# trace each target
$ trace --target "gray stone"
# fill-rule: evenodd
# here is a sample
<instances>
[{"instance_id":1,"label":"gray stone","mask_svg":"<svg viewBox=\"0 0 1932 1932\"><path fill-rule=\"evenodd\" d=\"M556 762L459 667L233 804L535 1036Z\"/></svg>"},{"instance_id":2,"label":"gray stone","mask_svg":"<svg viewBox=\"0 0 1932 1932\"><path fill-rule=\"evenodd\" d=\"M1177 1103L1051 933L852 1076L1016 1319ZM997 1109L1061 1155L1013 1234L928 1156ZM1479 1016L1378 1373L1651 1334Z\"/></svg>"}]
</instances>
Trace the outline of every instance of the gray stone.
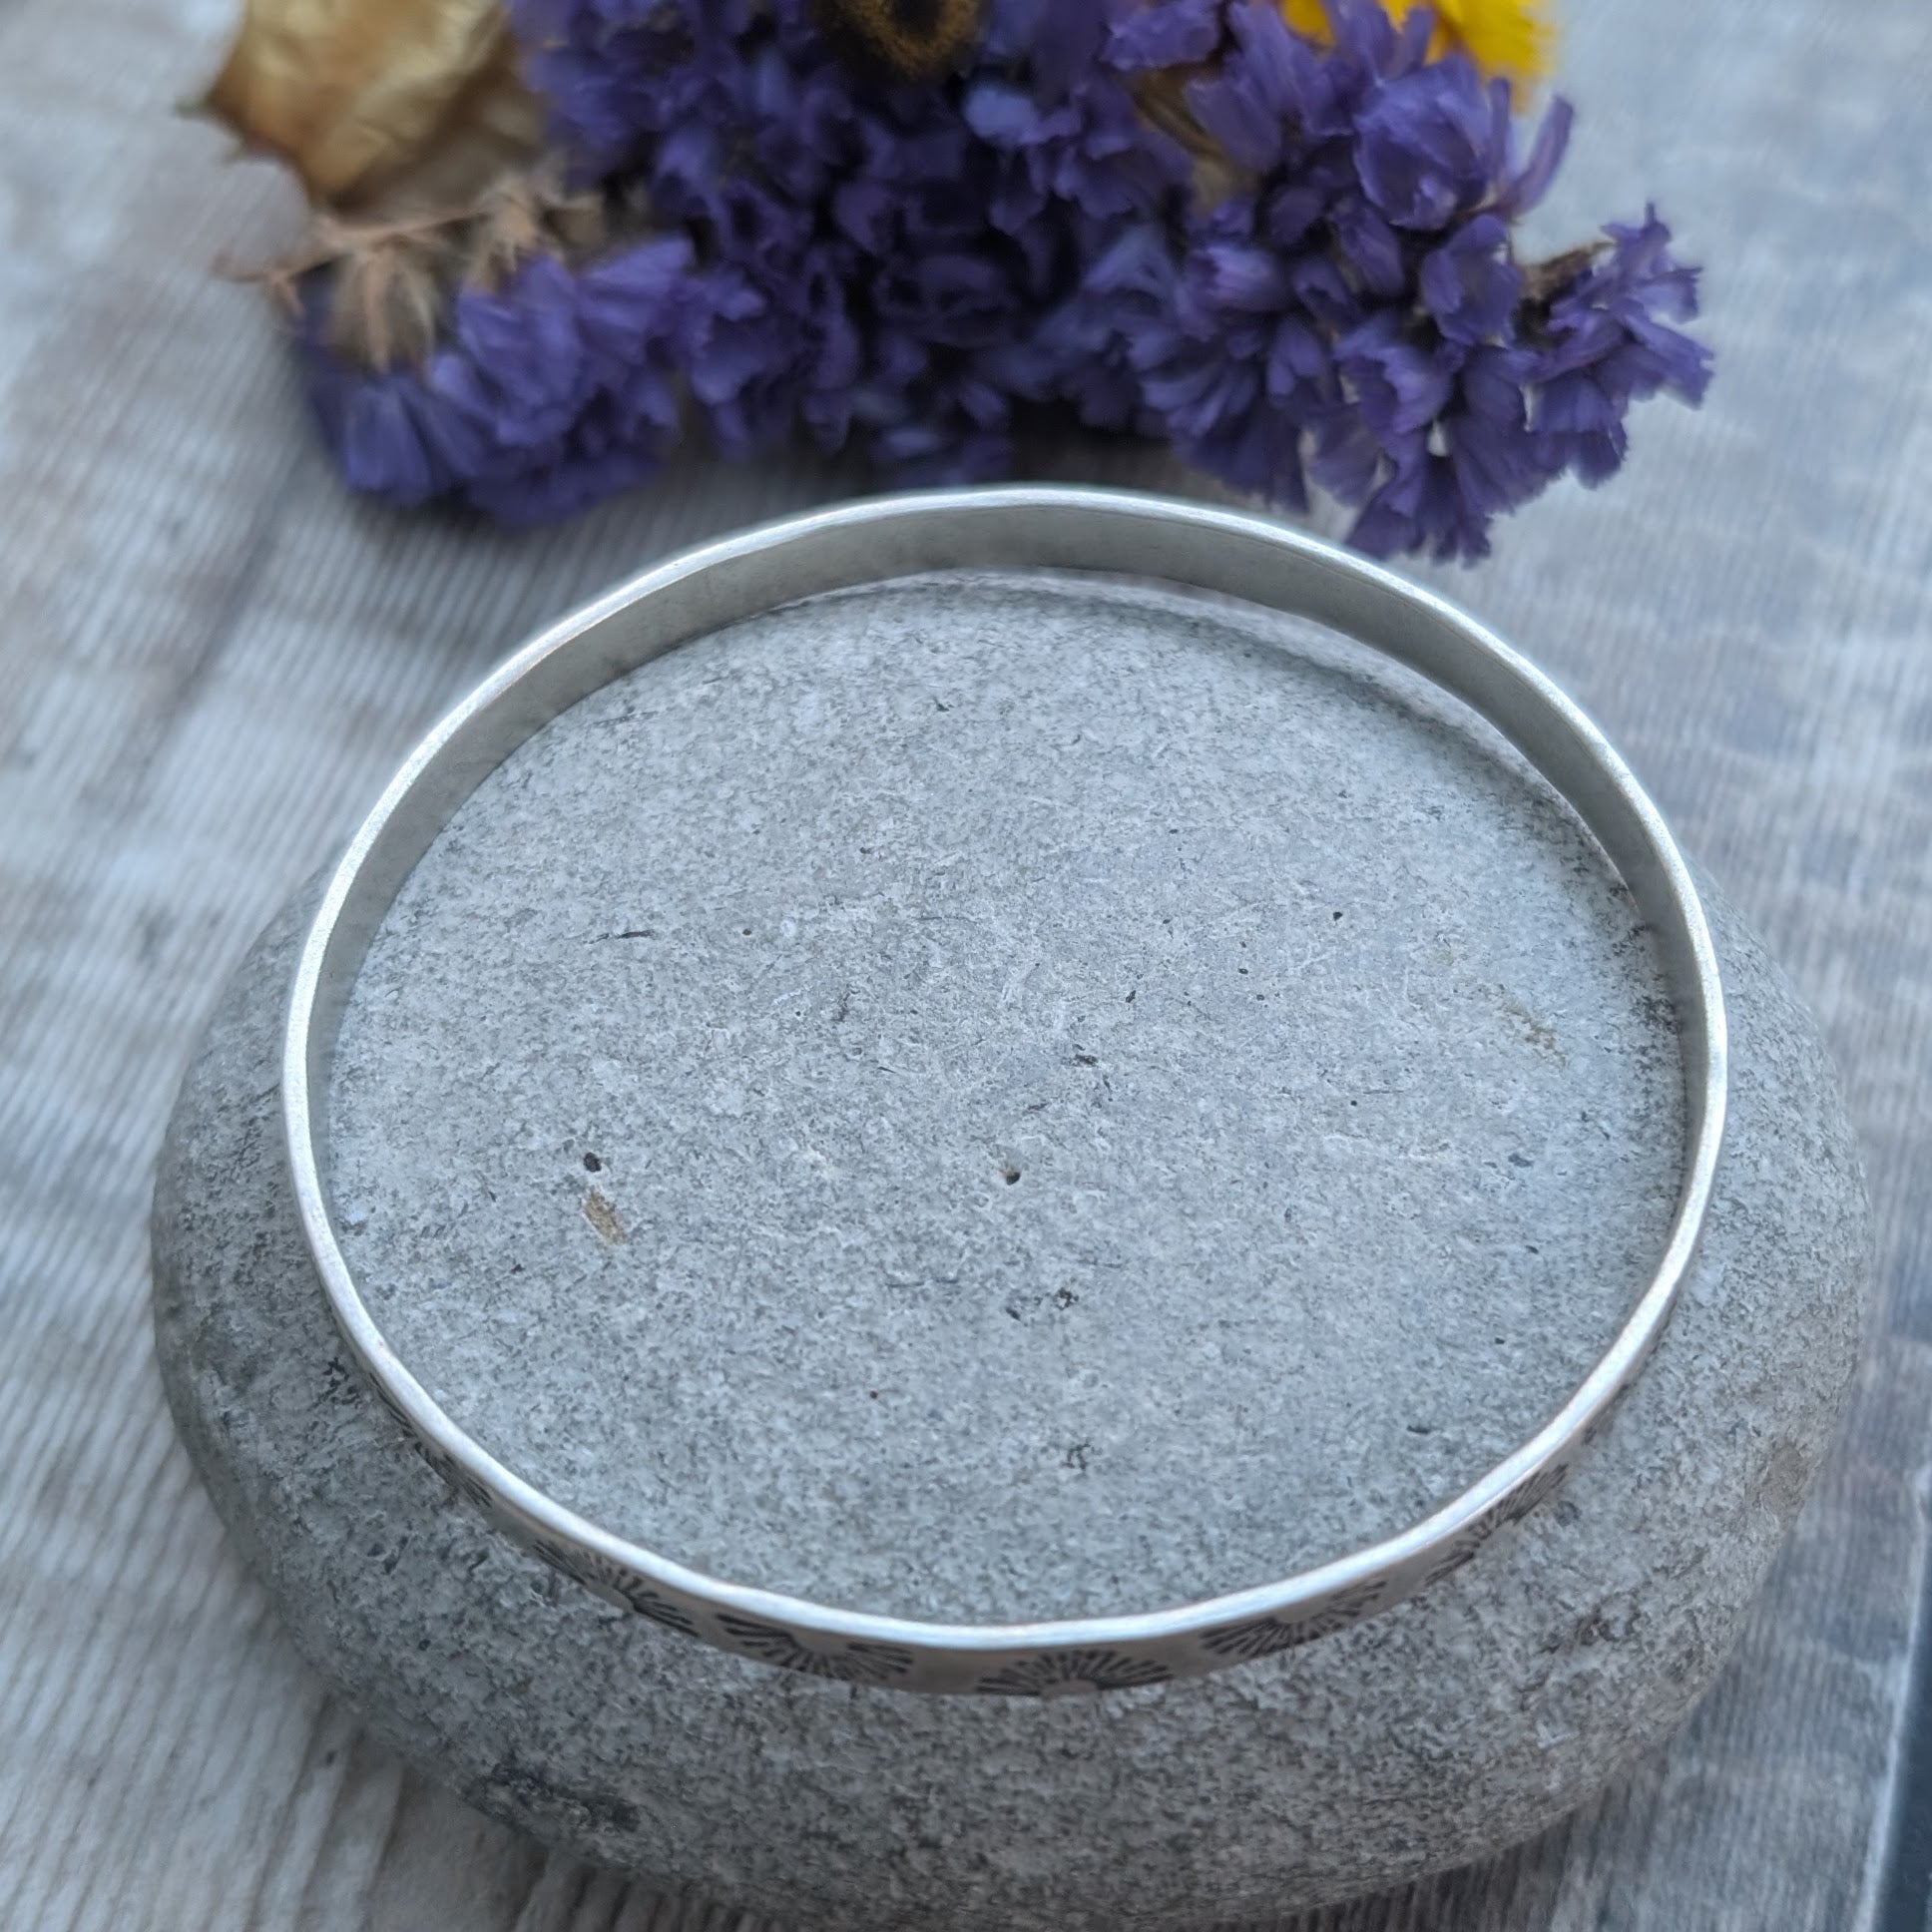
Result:
<instances>
[{"instance_id":1,"label":"gray stone","mask_svg":"<svg viewBox=\"0 0 1932 1932\"><path fill-rule=\"evenodd\" d=\"M577 707L494 774L419 866L377 939L349 1010L331 1101L335 1193L358 1277L406 1360L485 1444L609 1526L722 1573L874 1610L965 1619L1143 1609L1285 1574L1415 1519L1532 1432L1602 1348L1661 1244L1682 1137L1669 1009L1628 901L1576 820L1480 728L1342 643L1252 613L1126 587L984 580L906 586L789 609L681 651ZM1866 1208L1849 1132L1811 1022L1733 914L1713 898L1736 1041L1732 1132L1701 1262L1657 1359L1565 1496L1422 1600L1303 1651L1186 1684L1063 1703L925 1697L812 1682L721 1655L609 1607L501 1542L409 1456L336 1347L280 1176L273 1045L300 908L278 920L239 975L177 1109L156 1195L157 1328L171 1400L204 1477L304 1649L394 1744L488 1810L586 1854L742 1907L849 1927L1171 1927L1282 1913L1473 1857L1539 1829L1672 1729L1715 1674L1838 1419L1870 1284Z\"/></svg>"}]
</instances>

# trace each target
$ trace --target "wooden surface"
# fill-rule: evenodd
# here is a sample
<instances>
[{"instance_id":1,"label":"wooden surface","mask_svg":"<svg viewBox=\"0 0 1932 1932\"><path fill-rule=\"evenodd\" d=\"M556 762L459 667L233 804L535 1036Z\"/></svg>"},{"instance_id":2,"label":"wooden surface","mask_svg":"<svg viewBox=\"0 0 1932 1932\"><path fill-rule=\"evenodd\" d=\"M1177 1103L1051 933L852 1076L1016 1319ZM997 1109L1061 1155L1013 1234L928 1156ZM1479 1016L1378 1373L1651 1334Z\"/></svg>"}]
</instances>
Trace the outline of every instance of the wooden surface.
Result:
<instances>
[{"instance_id":1,"label":"wooden surface","mask_svg":"<svg viewBox=\"0 0 1932 1932\"><path fill-rule=\"evenodd\" d=\"M683 476L572 527L521 540L362 511L342 501L314 450L259 303L208 272L221 249L263 250L286 229L287 198L260 169L219 170L217 138L166 113L206 75L228 22L220 0L0 0L0 1925L26 1932L466 1927L488 1932L726 1926L556 1858L472 1814L375 1749L288 1649L174 1445L149 1353L145 1219L152 1162L178 1079L224 975L269 912L335 845L419 728L529 630L654 554L834 487L807 467ZM1301 1932L1450 1928L1920 1932L1931 1813L1913 1691L1932 1405L1932 9L1925 2L1573 0L1567 78L1585 113L1551 235L1658 196L1707 262L1720 375L1704 414L1646 412L1631 473L1597 499L1567 492L1506 529L1498 562L1450 588L1550 665L1602 720L1824 1016L1863 1138L1881 1226L1882 1308L1849 1432L1729 1674L1674 1747L1547 1839L1491 1867L1320 1916Z\"/></svg>"}]
</instances>

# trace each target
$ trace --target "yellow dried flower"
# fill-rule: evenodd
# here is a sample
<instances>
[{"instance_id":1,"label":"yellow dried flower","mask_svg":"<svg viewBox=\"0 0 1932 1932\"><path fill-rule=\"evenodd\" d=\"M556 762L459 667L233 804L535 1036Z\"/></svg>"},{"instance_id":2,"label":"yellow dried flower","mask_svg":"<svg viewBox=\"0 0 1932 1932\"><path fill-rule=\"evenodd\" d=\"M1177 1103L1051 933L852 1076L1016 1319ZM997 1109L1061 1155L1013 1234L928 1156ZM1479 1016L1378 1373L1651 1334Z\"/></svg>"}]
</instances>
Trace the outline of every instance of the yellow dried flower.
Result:
<instances>
[{"instance_id":1,"label":"yellow dried flower","mask_svg":"<svg viewBox=\"0 0 1932 1932\"><path fill-rule=\"evenodd\" d=\"M1553 65L1555 35L1544 0L1376 0L1398 22L1417 5L1428 3L1437 23L1431 51L1436 58L1450 51L1464 51L1486 74L1501 76L1522 90L1547 77ZM1325 41L1330 35L1322 0L1280 0L1288 25L1299 34Z\"/></svg>"},{"instance_id":2,"label":"yellow dried flower","mask_svg":"<svg viewBox=\"0 0 1932 1932\"><path fill-rule=\"evenodd\" d=\"M242 26L203 106L250 147L285 160L316 205L362 210L445 205L464 200L537 151L543 134L543 109L518 76L515 47L501 0L247 0Z\"/></svg>"}]
</instances>

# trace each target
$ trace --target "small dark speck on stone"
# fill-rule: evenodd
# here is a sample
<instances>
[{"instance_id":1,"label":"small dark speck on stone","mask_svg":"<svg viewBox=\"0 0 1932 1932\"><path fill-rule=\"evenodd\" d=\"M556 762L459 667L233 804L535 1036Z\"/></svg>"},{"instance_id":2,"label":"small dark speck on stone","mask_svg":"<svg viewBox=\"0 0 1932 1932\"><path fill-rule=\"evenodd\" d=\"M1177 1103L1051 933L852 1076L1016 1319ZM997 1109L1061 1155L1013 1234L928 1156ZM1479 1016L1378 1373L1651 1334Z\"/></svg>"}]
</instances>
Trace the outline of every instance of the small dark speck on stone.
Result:
<instances>
[{"instance_id":1,"label":"small dark speck on stone","mask_svg":"<svg viewBox=\"0 0 1932 1932\"><path fill-rule=\"evenodd\" d=\"M593 1174L602 1172L604 1167L602 1160L594 1153L586 1152L583 1157L583 1165L586 1171Z\"/></svg>"},{"instance_id":2,"label":"small dark speck on stone","mask_svg":"<svg viewBox=\"0 0 1932 1932\"><path fill-rule=\"evenodd\" d=\"M1419 1436L1430 1436L1434 1431L1431 1426L1418 1423L1411 1423L1406 1426L1409 1433Z\"/></svg>"},{"instance_id":3,"label":"small dark speck on stone","mask_svg":"<svg viewBox=\"0 0 1932 1932\"><path fill-rule=\"evenodd\" d=\"M1331 917L1333 921L1339 922L1344 919L1344 914L1342 910L1337 909L1332 912Z\"/></svg>"},{"instance_id":4,"label":"small dark speck on stone","mask_svg":"<svg viewBox=\"0 0 1932 1932\"><path fill-rule=\"evenodd\" d=\"M742 936L750 936L753 929L749 926L741 927L741 932Z\"/></svg>"},{"instance_id":5,"label":"small dark speck on stone","mask_svg":"<svg viewBox=\"0 0 1932 1932\"><path fill-rule=\"evenodd\" d=\"M1003 1177L1006 1185L1013 1186L1021 1180L1021 1171L1016 1167L1008 1166L1003 1169Z\"/></svg>"},{"instance_id":6,"label":"small dark speck on stone","mask_svg":"<svg viewBox=\"0 0 1932 1932\"><path fill-rule=\"evenodd\" d=\"M1125 1003L1130 1005L1134 1003L1137 995L1138 989L1133 989L1125 997Z\"/></svg>"},{"instance_id":7,"label":"small dark speck on stone","mask_svg":"<svg viewBox=\"0 0 1932 1932\"><path fill-rule=\"evenodd\" d=\"M1518 1152L1512 1152L1508 1157L1510 1165L1520 1169L1530 1169L1534 1164L1533 1159Z\"/></svg>"},{"instance_id":8,"label":"small dark speck on stone","mask_svg":"<svg viewBox=\"0 0 1932 1932\"><path fill-rule=\"evenodd\" d=\"M1090 1067L1098 1065L1098 1056L1092 1053L1083 1051L1076 1051L1073 1056L1075 1064Z\"/></svg>"}]
</instances>

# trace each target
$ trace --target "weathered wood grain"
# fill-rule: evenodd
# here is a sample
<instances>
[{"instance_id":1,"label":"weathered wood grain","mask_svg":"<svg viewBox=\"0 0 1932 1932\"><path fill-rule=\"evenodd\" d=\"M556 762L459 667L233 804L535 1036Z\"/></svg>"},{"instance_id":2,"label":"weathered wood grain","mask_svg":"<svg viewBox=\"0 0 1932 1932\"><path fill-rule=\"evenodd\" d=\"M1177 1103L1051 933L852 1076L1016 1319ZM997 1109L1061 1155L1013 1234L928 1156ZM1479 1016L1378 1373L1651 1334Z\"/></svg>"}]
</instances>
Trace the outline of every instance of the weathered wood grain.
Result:
<instances>
[{"instance_id":1,"label":"weathered wood grain","mask_svg":"<svg viewBox=\"0 0 1932 1932\"><path fill-rule=\"evenodd\" d=\"M0 1924L27 1932L726 1932L728 1915L669 1905L516 1840L374 1750L286 1647L175 1448L148 1353L145 1219L151 1164L178 1078L224 974L270 911L331 848L420 727L526 632L653 554L839 487L802 463L724 475L697 466L569 528L519 540L346 504L304 435L290 381L259 306L208 272L219 251L265 252L289 217L286 193L259 169L220 170L218 138L165 113L213 64L228 0L10 0L0 11ZM1552 666L1603 720L1816 1004L1844 1070L1879 1206L1884 1304L1850 1431L1728 1676L1674 1747L1545 1840L1493 1865L1306 1920L1300 1932L1901 1932L1924 1901L1887 1878L1926 1557L1924 1500L1932 1417L1932 13L1921 0L1867 0L1859 9L1620 0L1570 9L1569 82L1586 113L1551 232L1658 194L1707 260L1721 375L1703 415L1645 414L1632 473L1598 500L1567 492L1506 529L1496 564L1450 587Z\"/></svg>"}]
</instances>

